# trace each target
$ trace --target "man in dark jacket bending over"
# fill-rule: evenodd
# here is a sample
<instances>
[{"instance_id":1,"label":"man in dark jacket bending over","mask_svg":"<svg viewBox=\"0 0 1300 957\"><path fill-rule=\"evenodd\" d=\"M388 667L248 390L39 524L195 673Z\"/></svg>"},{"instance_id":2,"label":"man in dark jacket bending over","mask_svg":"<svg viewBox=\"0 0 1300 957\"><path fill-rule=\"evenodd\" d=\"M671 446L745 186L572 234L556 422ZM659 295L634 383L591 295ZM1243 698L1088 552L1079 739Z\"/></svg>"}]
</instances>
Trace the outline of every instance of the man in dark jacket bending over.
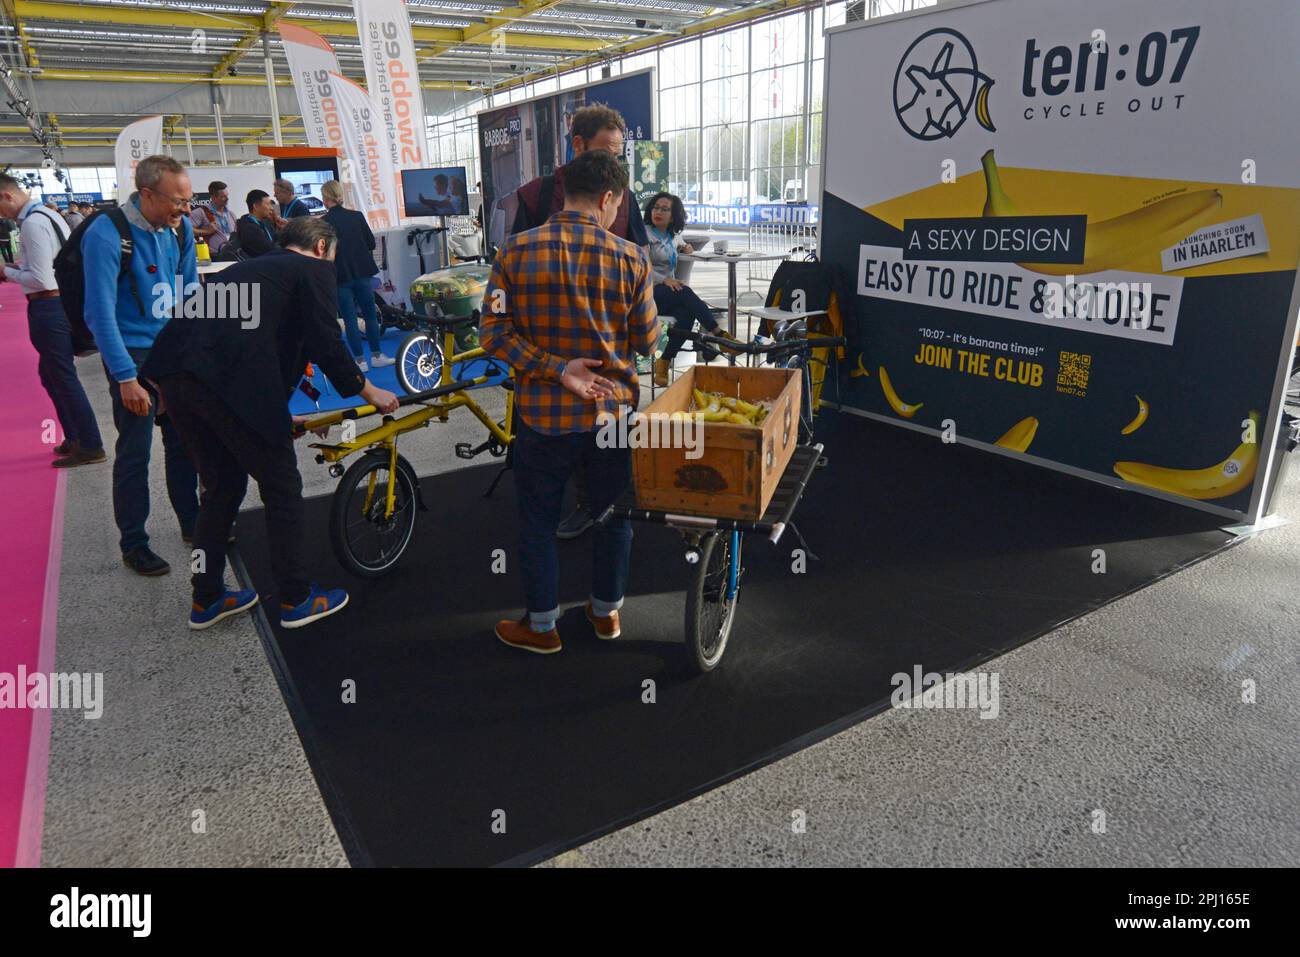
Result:
<instances>
[{"instance_id":1,"label":"man in dark jacket bending over","mask_svg":"<svg viewBox=\"0 0 1300 957\"><path fill-rule=\"evenodd\" d=\"M161 331L141 374L158 385L166 411L198 468L203 492L194 536L195 568L190 626L199 630L252 607L258 599L255 590L226 591L223 577L227 541L250 475L257 481L265 510L272 565L281 602L281 627L298 628L340 610L349 598L343 589L322 590L307 579L301 539L302 486L293 445L293 425L287 403L308 361L318 364L343 397L357 395L386 414L398 409L396 396L371 384L361 373L341 338L337 322L334 229L316 217L292 218L279 235L280 247L256 259L237 263L221 273L217 290L205 289L203 309L187 303Z\"/></svg>"}]
</instances>

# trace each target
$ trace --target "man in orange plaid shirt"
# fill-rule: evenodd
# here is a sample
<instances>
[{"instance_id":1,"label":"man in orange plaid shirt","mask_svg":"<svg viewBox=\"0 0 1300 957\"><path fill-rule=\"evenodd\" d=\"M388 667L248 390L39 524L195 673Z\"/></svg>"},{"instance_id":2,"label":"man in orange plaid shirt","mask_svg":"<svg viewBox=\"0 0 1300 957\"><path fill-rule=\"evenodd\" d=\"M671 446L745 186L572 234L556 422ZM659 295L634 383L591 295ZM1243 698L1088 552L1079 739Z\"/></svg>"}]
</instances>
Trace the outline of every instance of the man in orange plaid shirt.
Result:
<instances>
[{"instance_id":1,"label":"man in orange plaid shirt","mask_svg":"<svg viewBox=\"0 0 1300 957\"><path fill-rule=\"evenodd\" d=\"M513 453L521 532L519 556L528 612L520 619L498 622L495 633L504 643L541 654L562 650L555 624L559 616L557 530L566 481L581 462L594 515L599 515L627 488L631 449L598 447L598 416L636 408L640 396L633 355L651 353L660 333L653 297L653 274L645 250L609 232L628 185L627 172L616 156L602 150L588 150L565 167L565 205L545 225L511 236L498 254L485 295L480 337L483 348L515 368L517 424ZM623 519L598 528L593 541L593 589L585 612L599 638L612 640L621 634L619 616L628 574L632 534L630 522Z\"/></svg>"}]
</instances>

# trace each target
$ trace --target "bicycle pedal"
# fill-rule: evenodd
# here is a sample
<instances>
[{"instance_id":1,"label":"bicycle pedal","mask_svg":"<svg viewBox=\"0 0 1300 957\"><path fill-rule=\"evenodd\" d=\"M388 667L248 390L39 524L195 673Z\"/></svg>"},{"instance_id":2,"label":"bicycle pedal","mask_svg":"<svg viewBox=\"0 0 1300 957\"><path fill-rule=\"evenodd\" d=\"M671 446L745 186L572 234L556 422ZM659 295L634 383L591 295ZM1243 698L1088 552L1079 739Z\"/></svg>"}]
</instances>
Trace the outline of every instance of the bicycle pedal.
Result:
<instances>
[{"instance_id":1,"label":"bicycle pedal","mask_svg":"<svg viewBox=\"0 0 1300 957\"><path fill-rule=\"evenodd\" d=\"M469 443L457 443L455 446L455 453L458 458L467 459L472 459L476 455L475 451Z\"/></svg>"}]
</instances>

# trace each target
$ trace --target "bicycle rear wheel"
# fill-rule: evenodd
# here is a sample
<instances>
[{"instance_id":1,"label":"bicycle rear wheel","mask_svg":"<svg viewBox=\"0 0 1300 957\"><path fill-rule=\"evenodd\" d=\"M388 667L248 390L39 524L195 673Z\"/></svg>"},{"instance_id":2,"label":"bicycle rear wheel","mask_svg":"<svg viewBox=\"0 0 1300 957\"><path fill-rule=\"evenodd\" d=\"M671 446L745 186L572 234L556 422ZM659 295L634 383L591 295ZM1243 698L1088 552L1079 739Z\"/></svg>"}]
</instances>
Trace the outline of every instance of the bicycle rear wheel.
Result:
<instances>
[{"instance_id":1,"label":"bicycle rear wheel","mask_svg":"<svg viewBox=\"0 0 1300 957\"><path fill-rule=\"evenodd\" d=\"M740 564L740 536L733 533L711 532L700 543L700 557L688 588L685 621L685 633L688 658L699 672L707 673L717 666L725 652L739 595L737 583L734 593L728 598L733 566L738 580Z\"/></svg>"},{"instance_id":2,"label":"bicycle rear wheel","mask_svg":"<svg viewBox=\"0 0 1300 957\"><path fill-rule=\"evenodd\" d=\"M332 498L330 522L330 541L339 562L354 575L365 578L378 578L394 566L405 551L412 537L418 504L417 478L408 462L399 457L396 472L391 471L387 453L370 453L351 465L340 480ZM389 483L394 485L394 509L390 516L384 517Z\"/></svg>"}]
</instances>

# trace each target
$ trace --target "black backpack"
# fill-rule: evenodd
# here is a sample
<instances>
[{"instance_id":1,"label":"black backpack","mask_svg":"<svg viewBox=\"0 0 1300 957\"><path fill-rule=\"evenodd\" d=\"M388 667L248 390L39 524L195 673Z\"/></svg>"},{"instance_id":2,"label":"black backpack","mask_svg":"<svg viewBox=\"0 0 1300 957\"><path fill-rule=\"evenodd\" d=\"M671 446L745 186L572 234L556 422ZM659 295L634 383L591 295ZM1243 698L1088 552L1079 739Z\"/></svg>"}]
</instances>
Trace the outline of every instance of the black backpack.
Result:
<instances>
[{"instance_id":1,"label":"black backpack","mask_svg":"<svg viewBox=\"0 0 1300 957\"><path fill-rule=\"evenodd\" d=\"M213 258L213 262L238 262L252 258L243 250L241 241L237 231L230 234L218 253Z\"/></svg>"},{"instance_id":2,"label":"black backpack","mask_svg":"<svg viewBox=\"0 0 1300 957\"><path fill-rule=\"evenodd\" d=\"M64 310L71 328L74 352L78 356L90 355L97 351L92 334L85 320L85 280L81 241L87 229L102 216L107 216L119 234L121 257L119 276L129 276L132 293L142 314L146 311L136 280L130 269L134 246L129 224L120 206L107 210L97 211L77 226L66 240L55 226L61 248L54 260L54 270Z\"/></svg>"}]
</instances>

